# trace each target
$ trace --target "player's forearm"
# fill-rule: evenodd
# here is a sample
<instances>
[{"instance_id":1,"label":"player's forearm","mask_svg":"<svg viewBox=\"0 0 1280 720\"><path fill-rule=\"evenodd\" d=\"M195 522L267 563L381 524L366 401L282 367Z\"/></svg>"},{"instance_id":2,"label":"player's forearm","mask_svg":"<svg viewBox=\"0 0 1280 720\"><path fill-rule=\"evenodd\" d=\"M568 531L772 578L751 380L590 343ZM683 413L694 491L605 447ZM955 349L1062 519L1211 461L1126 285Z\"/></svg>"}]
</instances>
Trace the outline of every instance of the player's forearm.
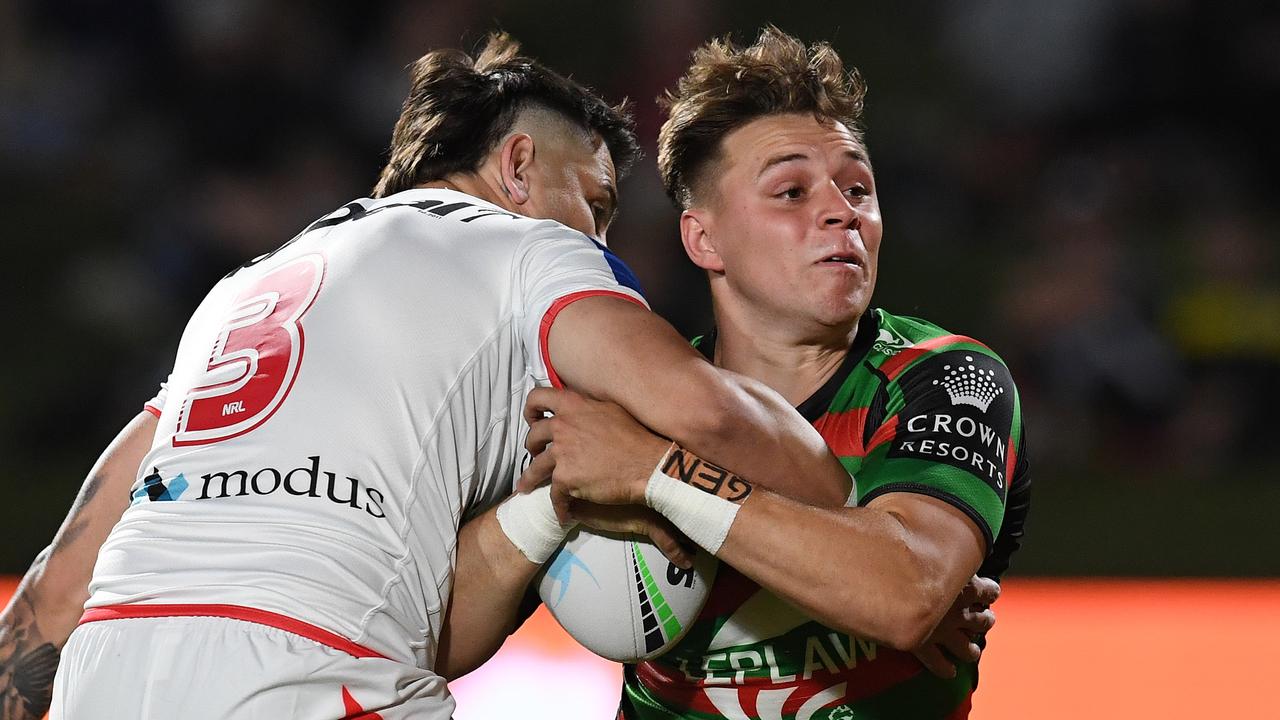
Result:
<instances>
[{"instance_id":1,"label":"player's forearm","mask_svg":"<svg viewBox=\"0 0 1280 720\"><path fill-rule=\"evenodd\" d=\"M574 303L561 312L549 333L549 353L565 385L591 397L616 403L649 428L712 460L733 460L732 466L762 485L808 503L830 506L843 504L851 488L850 480L819 435L782 397L759 382L712 366L659 317L633 304L612 298L590 298Z\"/></svg>"},{"instance_id":2,"label":"player's forearm","mask_svg":"<svg viewBox=\"0 0 1280 720\"><path fill-rule=\"evenodd\" d=\"M37 588L49 554L47 548L35 561L16 591L9 605L0 616L0 720L39 720L47 711L51 702L53 680L61 648L70 632L61 613L44 613L47 617L37 617L48 604L40 602ZM54 626L48 637L42 626Z\"/></svg>"},{"instance_id":3,"label":"player's forearm","mask_svg":"<svg viewBox=\"0 0 1280 720\"><path fill-rule=\"evenodd\" d=\"M837 508L845 504L852 490L852 478L835 457L814 427L796 413L783 397L763 384L741 375L731 374L729 378L747 398L748 407L740 410L744 415L729 415L736 421L755 407L761 410L752 433L742 434L731 431L727 438L718 438L720 446L703 454L693 445L681 444L710 459L732 458L736 466L756 484L806 505ZM766 446L757 446L760 436L768 436Z\"/></svg>"},{"instance_id":4,"label":"player's forearm","mask_svg":"<svg viewBox=\"0 0 1280 720\"><path fill-rule=\"evenodd\" d=\"M921 644L964 584L946 585L940 571L914 545L912 535L891 514L863 508L824 509L805 506L766 492L755 491L742 506L717 557L824 624L855 636L872 639L905 651Z\"/></svg>"},{"instance_id":5,"label":"player's forearm","mask_svg":"<svg viewBox=\"0 0 1280 720\"><path fill-rule=\"evenodd\" d=\"M0 616L0 720L42 716L48 707L53 677L61 650L80 619L99 548L127 506L129 488L136 478L138 469L154 437L156 418L143 411L124 427L99 458L86 479L72 507L51 544L34 562L5 611Z\"/></svg>"},{"instance_id":6,"label":"player's forearm","mask_svg":"<svg viewBox=\"0 0 1280 720\"><path fill-rule=\"evenodd\" d=\"M456 679L480 666L497 651L518 622L520 602L530 581L540 567L526 558L505 535L498 523L495 508L474 519L461 529L458 540L456 569L452 594L434 670L448 679Z\"/></svg>"}]
</instances>

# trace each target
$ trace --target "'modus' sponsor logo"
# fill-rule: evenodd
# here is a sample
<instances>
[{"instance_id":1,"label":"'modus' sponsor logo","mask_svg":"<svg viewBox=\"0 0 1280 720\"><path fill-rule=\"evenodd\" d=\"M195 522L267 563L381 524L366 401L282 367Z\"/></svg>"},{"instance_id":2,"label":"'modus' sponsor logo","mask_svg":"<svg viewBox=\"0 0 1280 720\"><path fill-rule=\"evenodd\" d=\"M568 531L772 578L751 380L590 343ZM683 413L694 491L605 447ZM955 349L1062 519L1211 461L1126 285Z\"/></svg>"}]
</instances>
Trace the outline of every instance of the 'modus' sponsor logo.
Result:
<instances>
[{"instance_id":1,"label":"'modus' sponsor logo","mask_svg":"<svg viewBox=\"0 0 1280 720\"><path fill-rule=\"evenodd\" d=\"M366 486L356 478L346 477L339 478L334 472L320 471L320 456L308 456L310 464L283 472L273 467L265 467L250 474L248 470L219 471L201 475L201 491L196 500L253 495L270 495L281 491L294 496L323 497L334 503L362 511L376 518L385 518L383 493L375 488Z\"/></svg>"}]
</instances>

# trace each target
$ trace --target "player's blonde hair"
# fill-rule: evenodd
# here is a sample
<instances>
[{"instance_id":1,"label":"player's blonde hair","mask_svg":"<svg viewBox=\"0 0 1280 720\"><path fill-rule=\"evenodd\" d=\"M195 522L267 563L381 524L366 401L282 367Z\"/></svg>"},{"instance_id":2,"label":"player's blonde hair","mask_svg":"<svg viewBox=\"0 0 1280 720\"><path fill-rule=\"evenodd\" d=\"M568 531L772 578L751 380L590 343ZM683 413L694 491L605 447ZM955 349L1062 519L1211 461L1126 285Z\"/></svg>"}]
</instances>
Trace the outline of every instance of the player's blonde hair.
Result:
<instances>
[{"instance_id":1,"label":"player's blonde hair","mask_svg":"<svg viewBox=\"0 0 1280 720\"><path fill-rule=\"evenodd\" d=\"M536 106L556 113L582 129L599 134L609 148L617 175L621 177L640 155L625 102L613 107L587 88L552 71L535 60L519 55L520 45L506 33L492 33L476 58L456 49L433 50L416 61L411 68L411 87L393 133L388 159L372 195L382 197L460 172L474 172L512 126L520 110Z\"/></svg>"},{"instance_id":2,"label":"player's blonde hair","mask_svg":"<svg viewBox=\"0 0 1280 720\"><path fill-rule=\"evenodd\" d=\"M692 63L673 91L669 91L658 101L669 113L658 139L658 165L666 192L680 209L691 207L705 180L715 175L706 171L720 156L722 139L735 129L759 117L784 113L812 113L820 122L839 121L861 140L861 120L866 86L856 67L846 70L837 52L827 43L816 43L808 47L796 38L771 25L764 28L755 43L745 48L734 45L728 38L712 40L695 50Z\"/></svg>"}]
</instances>

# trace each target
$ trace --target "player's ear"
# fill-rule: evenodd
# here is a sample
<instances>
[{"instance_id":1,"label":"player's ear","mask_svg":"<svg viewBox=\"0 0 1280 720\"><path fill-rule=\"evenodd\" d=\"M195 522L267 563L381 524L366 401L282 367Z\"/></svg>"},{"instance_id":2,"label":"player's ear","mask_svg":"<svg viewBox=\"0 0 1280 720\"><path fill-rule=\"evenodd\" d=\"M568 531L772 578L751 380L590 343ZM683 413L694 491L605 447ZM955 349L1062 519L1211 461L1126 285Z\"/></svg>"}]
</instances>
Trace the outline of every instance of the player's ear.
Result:
<instances>
[{"instance_id":1,"label":"player's ear","mask_svg":"<svg viewBox=\"0 0 1280 720\"><path fill-rule=\"evenodd\" d=\"M505 140L500 151L500 173L504 192L516 205L522 205L530 199L530 168L533 162L535 149L532 137L526 133L514 133Z\"/></svg>"},{"instance_id":2,"label":"player's ear","mask_svg":"<svg viewBox=\"0 0 1280 720\"><path fill-rule=\"evenodd\" d=\"M698 209L689 209L682 212L679 223L682 240L687 255L695 265L706 270L723 273L724 263L717 251L715 238L712 232L712 219L708 210Z\"/></svg>"}]
</instances>

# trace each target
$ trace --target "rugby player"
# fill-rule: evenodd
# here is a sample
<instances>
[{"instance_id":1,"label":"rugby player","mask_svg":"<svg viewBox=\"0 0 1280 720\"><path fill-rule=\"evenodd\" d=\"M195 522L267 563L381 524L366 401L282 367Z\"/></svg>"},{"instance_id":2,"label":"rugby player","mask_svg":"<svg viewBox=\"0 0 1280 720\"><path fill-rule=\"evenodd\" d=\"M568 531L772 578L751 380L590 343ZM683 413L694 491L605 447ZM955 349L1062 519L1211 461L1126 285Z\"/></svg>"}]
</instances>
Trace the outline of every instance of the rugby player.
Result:
<instances>
[{"instance_id":1,"label":"rugby player","mask_svg":"<svg viewBox=\"0 0 1280 720\"><path fill-rule=\"evenodd\" d=\"M716 40L701 47L673 95L659 141L659 165L668 193L681 210L680 231L687 254L709 276L717 328L697 340L698 349L719 366L756 378L777 390L813 423L856 480L855 507L815 508L757 488L646 430L614 406L547 390L531 396L529 450L538 454L519 484L526 489L551 478L561 517L579 516L578 503L646 502L724 562L701 617L672 652L627 669L620 716L640 720L663 718L960 718L969 715L979 646L932 634L948 608L971 617L972 593L952 602L974 572L998 579L1019 544L1030 494L1018 393L1006 365L985 344L921 320L870 307L883 231L874 175L859 125L865 86L826 43L809 47L771 27L746 49ZM939 661L938 641L950 649L958 667L934 676L921 663ZM753 462L728 455L709 458L750 478ZM905 652L924 644L921 658Z\"/></svg>"},{"instance_id":2,"label":"rugby player","mask_svg":"<svg viewBox=\"0 0 1280 720\"><path fill-rule=\"evenodd\" d=\"M591 93L525 57L506 36L494 36L476 59L456 51L435 51L419 59L375 197L354 201L314 222L278 250L244 263L215 286L187 324L168 383L101 456L52 546L32 567L0 624L0 694L4 717L39 717L48 702L49 676L56 665L53 718L449 717L454 704L435 665L443 615L448 611L458 524L505 498L518 472L524 398L534 383L562 384L620 405L646 424L704 454L750 458L761 475L813 502L847 496L850 478L815 433L778 394L751 380L714 368L647 308L632 274L602 243L616 204L616 178L637 155L628 119ZM495 517L499 532L527 556L562 532L545 491L512 498ZM634 513L618 522L653 534L675 556L681 551L661 527ZM796 468L823 483L793 483Z\"/></svg>"}]
</instances>

